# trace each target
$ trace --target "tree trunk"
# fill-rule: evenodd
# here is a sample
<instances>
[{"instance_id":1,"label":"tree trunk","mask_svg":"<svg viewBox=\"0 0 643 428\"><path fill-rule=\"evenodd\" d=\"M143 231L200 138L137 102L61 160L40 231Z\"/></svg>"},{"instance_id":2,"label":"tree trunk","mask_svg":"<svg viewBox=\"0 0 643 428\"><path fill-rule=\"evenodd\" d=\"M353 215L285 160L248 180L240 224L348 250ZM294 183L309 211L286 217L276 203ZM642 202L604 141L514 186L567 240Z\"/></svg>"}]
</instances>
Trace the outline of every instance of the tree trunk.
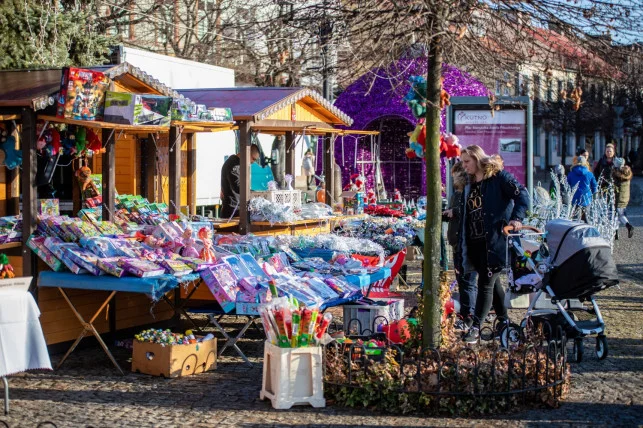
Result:
<instances>
[{"instance_id":1,"label":"tree trunk","mask_svg":"<svg viewBox=\"0 0 643 428\"><path fill-rule=\"evenodd\" d=\"M442 53L441 39L433 37L429 45L427 79L426 143L425 150L426 172L427 204L424 245L423 296L423 346L437 348L441 339L440 282L440 263L441 210L442 204L439 144L440 130L440 104Z\"/></svg>"}]
</instances>

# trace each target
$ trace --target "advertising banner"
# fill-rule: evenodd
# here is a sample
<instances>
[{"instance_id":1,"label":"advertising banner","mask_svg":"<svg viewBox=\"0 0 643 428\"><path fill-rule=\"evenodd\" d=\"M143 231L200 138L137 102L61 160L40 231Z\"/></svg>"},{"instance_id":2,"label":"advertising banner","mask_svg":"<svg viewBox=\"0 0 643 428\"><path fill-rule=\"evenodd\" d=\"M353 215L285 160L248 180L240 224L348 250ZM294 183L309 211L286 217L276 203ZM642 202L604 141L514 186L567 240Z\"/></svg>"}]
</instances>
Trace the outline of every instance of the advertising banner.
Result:
<instances>
[{"instance_id":1,"label":"advertising banner","mask_svg":"<svg viewBox=\"0 0 643 428\"><path fill-rule=\"evenodd\" d=\"M526 110L501 110L492 112L488 110L456 110L454 116L454 132L458 137L463 148L474 144L480 146L488 154L499 154L504 160L505 169L516 177L522 184L526 186Z\"/></svg>"}]
</instances>

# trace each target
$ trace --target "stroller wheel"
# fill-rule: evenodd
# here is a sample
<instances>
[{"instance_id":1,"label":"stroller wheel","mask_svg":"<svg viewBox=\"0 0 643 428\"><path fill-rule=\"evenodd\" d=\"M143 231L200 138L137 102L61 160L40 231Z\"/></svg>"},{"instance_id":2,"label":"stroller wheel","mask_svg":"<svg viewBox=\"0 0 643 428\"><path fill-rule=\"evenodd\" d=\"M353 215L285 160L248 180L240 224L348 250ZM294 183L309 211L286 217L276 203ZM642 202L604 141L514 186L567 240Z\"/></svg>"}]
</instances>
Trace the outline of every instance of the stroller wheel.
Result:
<instances>
[{"instance_id":1,"label":"stroller wheel","mask_svg":"<svg viewBox=\"0 0 643 428\"><path fill-rule=\"evenodd\" d=\"M511 323L503 328L500 333L500 342L502 347L507 348L513 344L517 344L521 341L522 335L522 331L521 327L515 324Z\"/></svg>"},{"instance_id":2,"label":"stroller wheel","mask_svg":"<svg viewBox=\"0 0 643 428\"><path fill-rule=\"evenodd\" d=\"M605 359L608 355L608 348L607 339L605 335L603 334L599 334L596 338L596 346L595 350L597 358L601 360Z\"/></svg>"},{"instance_id":3,"label":"stroller wheel","mask_svg":"<svg viewBox=\"0 0 643 428\"><path fill-rule=\"evenodd\" d=\"M582 338L575 338L573 344L572 355L571 355L573 363L574 362L579 363L582 361L583 355L583 345Z\"/></svg>"}]
</instances>

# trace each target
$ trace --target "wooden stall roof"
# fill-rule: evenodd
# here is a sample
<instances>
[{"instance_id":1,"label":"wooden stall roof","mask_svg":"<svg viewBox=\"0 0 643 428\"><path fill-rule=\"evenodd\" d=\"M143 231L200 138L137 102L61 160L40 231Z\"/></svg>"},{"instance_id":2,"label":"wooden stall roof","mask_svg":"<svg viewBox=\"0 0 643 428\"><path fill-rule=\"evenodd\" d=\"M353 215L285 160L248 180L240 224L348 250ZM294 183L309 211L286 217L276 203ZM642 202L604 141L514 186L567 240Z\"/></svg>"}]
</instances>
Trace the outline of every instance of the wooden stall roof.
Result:
<instances>
[{"instance_id":1,"label":"wooden stall roof","mask_svg":"<svg viewBox=\"0 0 643 428\"><path fill-rule=\"evenodd\" d=\"M37 101L44 98L55 97L60 88L62 73L63 68L52 68L52 69L0 71L0 107L32 107L36 110L40 110L48 106L42 107L36 105ZM165 85L144 71L126 62L116 65L83 67L92 70L103 72L113 80L114 90L161 95L177 98L185 98L185 96Z\"/></svg>"},{"instance_id":2,"label":"wooden stall roof","mask_svg":"<svg viewBox=\"0 0 643 428\"><path fill-rule=\"evenodd\" d=\"M32 107L35 99L45 96L50 96L57 92L60 88L61 76L61 68L54 69L28 70L16 70L0 71L0 107Z\"/></svg>"},{"instance_id":3,"label":"wooden stall roof","mask_svg":"<svg viewBox=\"0 0 643 428\"><path fill-rule=\"evenodd\" d=\"M239 87L237 88L185 89L178 91L198 104L204 104L208 107L231 107L234 121L243 120L253 121L258 124L263 121L268 120L276 113L289 107L294 104L299 103L320 117L329 125L350 126L353 121L350 117L329 102L318 93L310 89L304 88L276 87ZM275 128L278 124L282 127L300 127L312 124L310 123L301 124L294 121L277 120L272 122L290 122L282 124L273 123ZM271 122L264 124L269 128Z\"/></svg>"}]
</instances>

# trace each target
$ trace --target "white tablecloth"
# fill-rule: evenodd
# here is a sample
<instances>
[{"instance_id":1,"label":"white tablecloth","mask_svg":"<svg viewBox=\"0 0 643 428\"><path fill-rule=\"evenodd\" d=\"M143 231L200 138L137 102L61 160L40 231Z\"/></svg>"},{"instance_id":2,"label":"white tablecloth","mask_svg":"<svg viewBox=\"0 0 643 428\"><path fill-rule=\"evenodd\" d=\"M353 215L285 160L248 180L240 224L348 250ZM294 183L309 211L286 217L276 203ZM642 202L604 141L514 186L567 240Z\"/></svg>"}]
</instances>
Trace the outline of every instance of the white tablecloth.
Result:
<instances>
[{"instance_id":1,"label":"white tablecloth","mask_svg":"<svg viewBox=\"0 0 643 428\"><path fill-rule=\"evenodd\" d=\"M4 376L33 369L52 369L51 364L41 326L39 320L40 312L31 294L25 291L4 291L0 290L0 376Z\"/></svg>"}]
</instances>

